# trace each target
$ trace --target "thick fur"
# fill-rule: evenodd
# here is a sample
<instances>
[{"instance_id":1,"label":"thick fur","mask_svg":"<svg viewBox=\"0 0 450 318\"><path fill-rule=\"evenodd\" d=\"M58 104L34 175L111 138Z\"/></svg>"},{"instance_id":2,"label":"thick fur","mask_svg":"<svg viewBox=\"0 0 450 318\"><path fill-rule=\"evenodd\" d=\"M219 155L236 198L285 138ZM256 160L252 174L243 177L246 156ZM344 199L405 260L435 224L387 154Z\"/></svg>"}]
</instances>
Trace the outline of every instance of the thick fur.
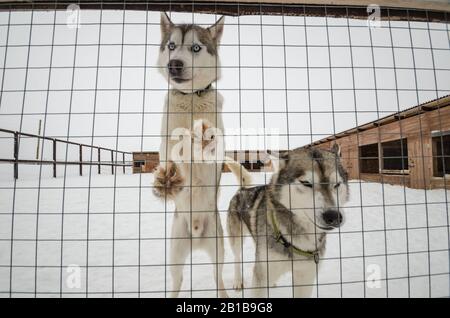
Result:
<instances>
[{"instance_id":1,"label":"thick fur","mask_svg":"<svg viewBox=\"0 0 450 318\"><path fill-rule=\"evenodd\" d=\"M223 231L217 210L218 186L220 182L223 163L220 159L216 162L177 162L172 156L174 147L179 143L178 138L169 138L175 130L181 128L192 132L196 123L205 121L223 131L222 110L223 98L210 84L220 77L220 61L217 53L223 29L223 18L208 29L195 25L174 25L164 12L161 17L161 43L158 63L161 74L167 79L171 87L167 95L162 123L160 157L163 175L172 175L163 172L171 170L165 166L168 161L175 161L178 179L176 183L172 182L178 191L169 197L175 201L176 209L173 220L170 259L173 284L171 297L177 297L183 281L183 268L187 257L192 249L202 249L207 252L214 266L214 275L220 297L227 297L222 277L222 270L224 258ZM173 58L184 63L182 74L175 78L168 70L168 64ZM198 53L192 50L193 45L199 45L201 49ZM158 181L162 184L168 184L164 181Z\"/></svg>"},{"instance_id":2,"label":"thick fur","mask_svg":"<svg viewBox=\"0 0 450 318\"><path fill-rule=\"evenodd\" d=\"M340 162L340 152L337 147L331 151L299 148L282 155L279 165L279 171L274 174L269 185L240 189L231 200L228 213L227 224L230 241L235 259L235 275L234 286L237 290L243 287L241 270L242 254L242 237L249 233L255 242L255 262L253 274L253 291L255 297L268 297L268 287L274 286L280 276L287 272L292 272L294 285L293 296L298 297L310 297L317 270L316 264L313 259L296 254L275 239L275 233L270 213L274 213L279 229L286 240L296 247L305 251L318 252L319 258L324 254L326 239L326 231L333 229L324 223L323 213L331 209L338 211L343 214L341 207L348 199L348 179L347 174Z\"/></svg>"}]
</instances>

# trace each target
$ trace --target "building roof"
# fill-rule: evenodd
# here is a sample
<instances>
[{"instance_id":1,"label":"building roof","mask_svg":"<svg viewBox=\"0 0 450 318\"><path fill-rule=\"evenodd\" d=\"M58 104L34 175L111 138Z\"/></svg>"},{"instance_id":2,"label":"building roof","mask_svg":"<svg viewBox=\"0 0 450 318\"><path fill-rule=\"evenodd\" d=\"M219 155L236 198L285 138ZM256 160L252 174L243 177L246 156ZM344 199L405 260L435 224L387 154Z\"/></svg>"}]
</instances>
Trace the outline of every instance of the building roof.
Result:
<instances>
[{"instance_id":1,"label":"building roof","mask_svg":"<svg viewBox=\"0 0 450 318\"><path fill-rule=\"evenodd\" d=\"M159 152L157 151L135 151L131 153L134 155L159 155Z\"/></svg>"},{"instance_id":2,"label":"building roof","mask_svg":"<svg viewBox=\"0 0 450 318\"><path fill-rule=\"evenodd\" d=\"M423 113L445 107L450 106L450 94L442 97L432 100L426 102L418 105L393 114L389 115L368 123L349 129L314 142L307 146L312 146L317 145L338 139L356 133L364 131L378 127L397 121L422 114Z\"/></svg>"}]
</instances>

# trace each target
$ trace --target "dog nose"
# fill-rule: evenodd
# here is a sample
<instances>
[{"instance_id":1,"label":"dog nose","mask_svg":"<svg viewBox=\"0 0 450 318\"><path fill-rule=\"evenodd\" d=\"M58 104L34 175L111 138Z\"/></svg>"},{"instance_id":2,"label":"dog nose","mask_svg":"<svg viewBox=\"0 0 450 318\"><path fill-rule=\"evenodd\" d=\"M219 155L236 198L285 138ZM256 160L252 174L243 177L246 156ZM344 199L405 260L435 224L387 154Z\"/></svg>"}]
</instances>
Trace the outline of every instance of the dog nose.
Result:
<instances>
[{"instance_id":1,"label":"dog nose","mask_svg":"<svg viewBox=\"0 0 450 318\"><path fill-rule=\"evenodd\" d=\"M181 60L173 59L174 60L170 60L167 66L170 74L172 76L180 76L182 72L184 65L184 64Z\"/></svg>"},{"instance_id":2,"label":"dog nose","mask_svg":"<svg viewBox=\"0 0 450 318\"><path fill-rule=\"evenodd\" d=\"M326 210L322 215L322 217L325 223L326 224L330 226L337 227L341 224L343 220L343 216L342 215L339 211L335 210Z\"/></svg>"}]
</instances>

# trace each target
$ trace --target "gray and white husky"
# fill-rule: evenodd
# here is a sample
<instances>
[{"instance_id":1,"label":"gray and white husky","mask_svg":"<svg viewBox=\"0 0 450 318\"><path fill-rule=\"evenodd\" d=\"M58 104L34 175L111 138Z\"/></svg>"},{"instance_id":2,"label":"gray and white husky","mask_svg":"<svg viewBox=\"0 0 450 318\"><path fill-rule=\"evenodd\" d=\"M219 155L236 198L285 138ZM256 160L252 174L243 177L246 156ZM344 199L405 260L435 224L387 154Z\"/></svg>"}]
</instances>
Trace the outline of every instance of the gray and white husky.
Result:
<instances>
[{"instance_id":1,"label":"gray and white husky","mask_svg":"<svg viewBox=\"0 0 450 318\"><path fill-rule=\"evenodd\" d=\"M183 280L183 268L187 257L193 249L201 248L207 252L214 266L214 273L220 297L227 297L222 278L222 271L224 256L223 231L217 209L218 188L222 170L221 158L216 162L177 161L174 157L184 153L190 149L182 149L181 153L177 147L179 138L171 138L176 130L182 129L193 132L197 123L206 122L223 132L222 109L223 98L211 85L220 77L220 64L218 50L223 31L224 17L220 18L215 24L207 28L192 24L175 25L165 13L161 13L161 42L158 63L160 72L169 81L170 89L167 95L162 123L160 154L160 165L155 174L155 193L162 197L171 199L175 202L176 210L173 217L170 257L170 269L173 281L172 297L178 296Z\"/></svg>"},{"instance_id":2,"label":"gray and white husky","mask_svg":"<svg viewBox=\"0 0 450 318\"><path fill-rule=\"evenodd\" d=\"M256 250L252 289L255 297L268 297L268 287L274 286L282 274L292 271L293 297L310 297L320 260L325 248L327 232L339 227L344 221L342 206L347 202L349 194L347 173L341 164L339 147L335 145L331 151L308 148L300 148L281 154L279 162L279 169L272 177L271 182L267 185L248 188L243 187L235 194L230 203L228 212L227 225L235 261L235 275L234 286L236 290L243 287L242 274L242 236L249 232L255 243Z\"/></svg>"}]
</instances>

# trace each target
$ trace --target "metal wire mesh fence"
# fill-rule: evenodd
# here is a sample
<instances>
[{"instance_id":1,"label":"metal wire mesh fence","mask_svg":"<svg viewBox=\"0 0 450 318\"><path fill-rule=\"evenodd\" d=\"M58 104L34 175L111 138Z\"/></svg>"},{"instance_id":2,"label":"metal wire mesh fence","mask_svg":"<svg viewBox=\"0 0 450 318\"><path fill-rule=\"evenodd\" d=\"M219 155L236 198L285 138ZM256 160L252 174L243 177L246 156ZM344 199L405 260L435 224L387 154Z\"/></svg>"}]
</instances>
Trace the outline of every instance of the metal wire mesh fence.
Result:
<instances>
[{"instance_id":1,"label":"metal wire mesh fence","mask_svg":"<svg viewBox=\"0 0 450 318\"><path fill-rule=\"evenodd\" d=\"M450 297L448 185L450 146L450 37L447 13L421 10L354 7L340 7L270 4L151 2L90 2L70 3L37 1L32 3L0 3L0 297L167 297L175 294L181 297L250 297L259 286L268 297ZM187 202L154 196L154 168L169 161L169 137L180 112L165 105L183 97L190 126L204 116L212 126L222 126L225 153L241 162L251 172L252 184L248 189L263 189L281 169L278 161L263 160L268 154L301 148L305 151L328 149L338 143L342 168L348 172L348 199L333 207L346 215L343 225L325 233L327 240L318 262L292 251L305 235L321 238L324 233L301 233L298 243L286 227L280 229L286 241L263 245L267 252L257 255L253 238L276 236L277 221L267 214L265 231L239 229L241 259L235 259L230 243L235 239L226 223L233 197L243 184L230 173L222 173L222 162L185 170ZM294 215L326 212L320 180L302 179L292 182L287 208ZM173 77L169 83L161 74L174 77L179 66L170 69L171 60L184 60L197 74L198 86L192 82L181 93ZM336 189L347 180L335 168L325 183ZM191 111L207 94L215 111ZM254 266L264 262L264 282L255 287ZM199 212L212 213L208 223L195 223ZM179 23L195 24L205 29L199 30L176 28ZM164 31L164 19L157 10L166 10L168 31ZM215 76L205 82L202 78L212 68ZM273 248L282 250L279 259L268 251ZM306 262L315 269L294 270ZM320 178L312 163L310 178ZM210 199L212 190L212 208L200 209ZM228 14L220 30L220 13Z\"/></svg>"}]
</instances>

